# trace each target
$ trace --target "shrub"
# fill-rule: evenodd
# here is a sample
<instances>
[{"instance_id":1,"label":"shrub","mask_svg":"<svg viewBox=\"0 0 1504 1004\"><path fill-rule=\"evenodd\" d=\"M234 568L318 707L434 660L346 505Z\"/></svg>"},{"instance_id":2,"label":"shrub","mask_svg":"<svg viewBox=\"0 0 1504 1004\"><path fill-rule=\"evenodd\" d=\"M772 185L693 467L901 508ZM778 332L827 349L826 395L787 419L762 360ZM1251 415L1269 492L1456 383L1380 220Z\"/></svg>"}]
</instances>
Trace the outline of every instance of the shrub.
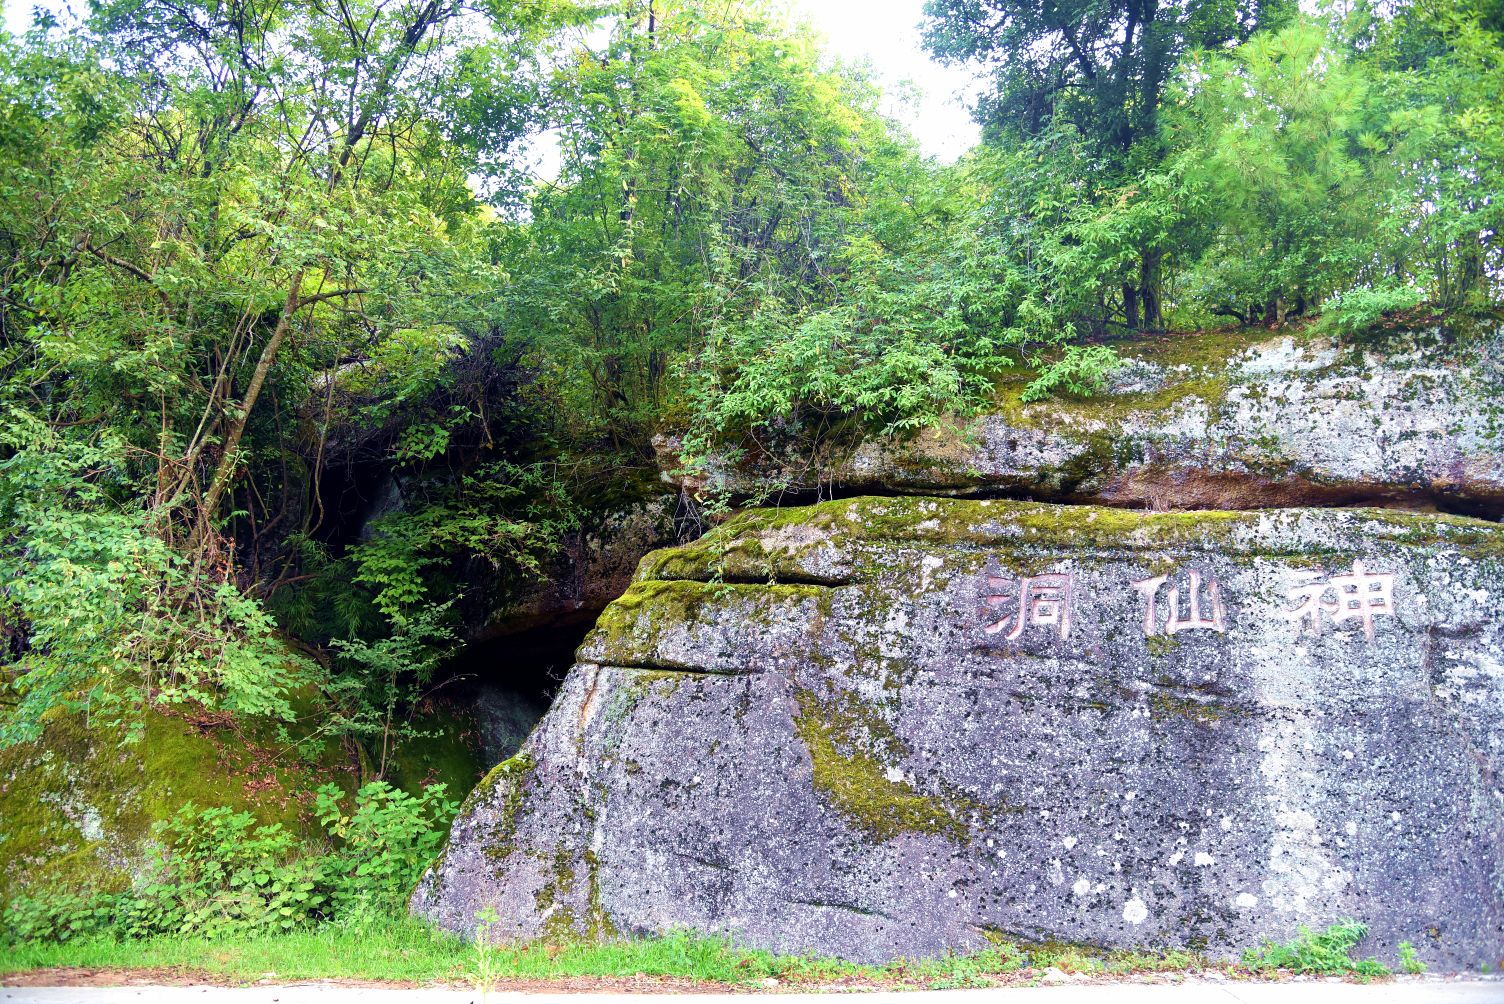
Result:
<instances>
[{"instance_id":1,"label":"shrub","mask_svg":"<svg viewBox=\"0 0 1504 1004\"><path fill-rule=\"evenodd\" d=\"M362 786L348 815L342 810L340 789L330 784L317 790L316 812L330 842L322 848L305 845L280 824L257 825L252 815L222 807L203 809L188 804L157 830L165 847L149 874L128 892L70 892L18 897L7 906L7 928L11 941L63 941L105 933L128 939L164 934L218 938L280 932L328 921L396 911L443 841L443 826L456 810L439 784L414 797L380 780Z\"/></svg>"},{"instance_id":2,"label":"shrub","mask_svg":"<svg viewBox=\"0 0 1504 1004\"><path fill-rule=\"evenodd\" d=\"M42 899L21 895L6 906L4 928L11 942L65 942L94 935L110 929L118 908L119 895L90 895L81 893L61 892Z\"/></svg>"},{"instance_id":3,"label":"shrub","mask_svg":"<svg viewBox=\"0 0 1504 1004\"><path fill-rule=\"evenodd\" d=\"M1317 934L1302 926L1296 939L1283 945L1266 940L1260 949L1244 952L1243 965L1255 972L1267 972L1281 969L1302 974L1352 975L1369 978L1389 975L1389 970L1374 959L1354 960L1349 953L1367 933L1367 925L1349 918L1341 920Z\"/></svg>"},{"instance_id":4,"label":"shrub","mask_svg":"<svg viewBox=\"0 0 1504 1004\"><path fill-rule=\"evenodd\" d=\"M1359 335L1389 316L1416 307L1424 298L1421 291L1412 286L1383 285L1375 288L1364 287L1350 290L1334 298L1328 305L1323 315L1323 322L1343 335Z\"/></svg>"},{"instance_id":5,"label":"shrub","mask_svg":"<svg viewBox=\"0 0 1504 1004\"><path fill-rule=\"evenodd\" d=\"M1398 944L1399 967L1402 972L1412 975L1418 975L1426 971L1426 966L1419 958L1413 945L1407 941L1403 941Z\"/></svg>"},{"instance_id":6,"label":"shrub","mask_svg":"<svg viewBox=\"0 0 1504 1004\"><path fill-rule=\"evenodd\" d=\"M357 794L353 811L346 816L341 809L341 794L335 785L325 785L317 791L317 810L321 824L340 844L338 852L325 859L324 875L331 895L334 915L345 916L400 910L414 883L441 848L445 834L443 826L454 813L457 805L445 798L445 785L430 785L417 797L378 780L364 785Z\"/></svg>"}]
</instances>

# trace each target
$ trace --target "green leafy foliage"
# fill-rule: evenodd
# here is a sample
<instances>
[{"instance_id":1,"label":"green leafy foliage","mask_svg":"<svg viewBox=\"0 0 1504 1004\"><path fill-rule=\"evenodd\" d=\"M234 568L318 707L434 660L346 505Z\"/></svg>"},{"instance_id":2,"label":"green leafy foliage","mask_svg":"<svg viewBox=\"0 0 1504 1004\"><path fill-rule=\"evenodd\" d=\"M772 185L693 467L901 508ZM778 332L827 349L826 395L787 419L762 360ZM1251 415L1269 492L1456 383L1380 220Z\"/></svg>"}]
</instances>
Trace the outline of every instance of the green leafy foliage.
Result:
<instances>
[{"instance_id":1,"label":"green leafy foliage","mask_svg":"<svg viewBox=\"0 0 1504 1004\"><path fill-rule=\"evenodd\" d=\"M325 684L331 707L331 716L339 732L364 743L373 754L379 774L384 776L395 745L425 738L425 733L411 724L413 714L423 697L437 667L456 648L454 631L449 622L450 603L426 605L397 611L388 618L389 633L375 638L332 639L331 646L336 654L336 670Z\"/></svg>"},{"instance_id":2,"label":"green leafy foliage","mask_svg":"<svg viewBox=\"0 0 1504 1004\"><path fill-rule=\"evenodd\" d=\"M24 37L0 36L0 385L0 565L14 583L3 596L8 688L20 695L0 717L0 743L26 740L49 708L140 701L194 703L243 715L287 717L290 688L317 679L311 662L289 654L263 601L289 581L308 581L298 563L315 550L330 501L320 492L330 437L356 422L389 423L395 464L440 461L478 421L460 402L424 406L449 385L454 359L492 335L490 306L506 279L485 232L486 213L469 184L479 178L496 194L516 191L506 152L537 121L539 64L550 33L577 16L570 5L464 12L450 4L400 8L361 1L338 10L281 2L245 6L132 0L94 4L87 21L64 28L49 18ZM347 617L369 631L373 617Z\"/></svg>"},{"instance_id":3,"label":"green leafy foliage","mask_svg":"<svg viewBox=\"0 0 1504 1004\"><path fill-rule=\"evenodd\" d=\"M1354 975L1365 979L1389 975L1389 970L1374 959L1354 960L1350 952L1367 934L1367 925L1347 918L1334 924L1321 932L1313 932L1302 926L1299 937L1284 945L1266 941L1261 949L1245 951L1242 962L1249 970L1257 973L1284 970L1300 974L1341 975Z\"/></svg>"},{"instance_id":4,"label":"green leafy foliage","mask_svg":"<svg viewBox=\"0 0 1504 1004\"><path fill-rule=\"evenodd\" d=\"M1430 301L1445 310L1483 308L1499 300L1495 168L1498 131L1476 128L1498 120L1498 26L1483 4L1339 5L1302 16L1294 5L1062 4L1039 8L998 0L975 3L930 2L927 38L937 56L995 67L997 93L980 110L1005 179L999 189L1020 195L1007 210L1034 245L1013 260L1044 261L1065 291L1049 295L1053 324L1072 323L1080 336L1115 327L1195 326L1224 318L1271 326L1336 307L1335 330L1352 333L1408 302Z\"/></svg>"},{"instance_id":5,"label":"green leafy foliage","mask_svg":"<svg viewBox=\"0 0 1504 1004\"><path fill-rule=\"evenodd\" d=\"M354 580L373 589L375 608L390 618L427 601L432 580L425 573L455 561L482 560L498 578L514 583L533 581L541 574L543 560L552 554L563 534L577 526L579 512L552 469L541 465L521 466L505 462L482 464L453 482L432 485L427 498L372 522L370 539L350 549L355 567ZM421 499L422 485L409 489Z\"/></svg>"},{"instance_id":6,"label":"green leafy foliage","mask_svg":"<svg viewBox=\"0 0 1504 1004\"><path fill-rule=\"evenodd\" d=\"M1423 293L1414 286L1384 285L1376 288L1362 287L1349 290L1332 298L1323 315L1323 322L1333 329L1349 336L1354 336L1373 328L1384 319L1414 308L1424 301Z\"/></svg>"},{"instance_id":7,"label":"green leafy foliage","mask_svg":"<svg viewBox=\"0 0 1504 1004\"><path fill-rule=\"evenodd\" d=\"M1217 48L1239 46L1290 17L1297 5L1284 0L1187 2L1183 0L1121 0L1117 2L1078 0L1042 4L1005 0L927 0L925 38L932 53L942 60L976 62L992 71L994 89L979 109L983 121L995 130L1028 136L1067 123L1092 137L1094 152L1120 160L1139 143L1155 141L1164 88L1182 54L1190 47Z\"/></svg>"},{"instance_id":8,"label":"green leafy foliage","mask_svg":"<svg viewBox=\"0 0 1504 1004\"><path fill-rule=\"evenodd\" d=\"M444 826L457 808L438 784L415 797L376 780L365 785L356 793L353 810L345 813L338 788L330 784L316 792L316 812L329 841L326 849L311 850L280 824L257 826L251 814L224 808L199 809L188 804L159 829L165 847L154 870L129 891L94 895L65 892L43 897L22 896L6 906L9 937L14 941L60 941L105 935L133 939L165 934L220 939L284 932L318 923L391 915L400 909L414 882L439 850Z\"/></svg>"},{"instance_id":9,"label":"green leafy foliage","mask_svg":"<svg viewBox=\"0 0 1504 1004\"><path fill-rule=\"evenodd\" d=\"M369 782L357 791L353 811L345 812L340 791L330 784L317 791L316 810L319 820L336 845L338 852L324 859L323 873L328 883L333 916L341 917L388 915L402 911L415 881L439 853L446 834L444 827L456 811L456 804L446 798L444 784L428 786L416 797L382 782Z\"/></svg>"},{"instance_id":10,"label":"green leafy foliage","mask_svg":"<svg viewBox=\"0 0 1504 1004\"><path fill-rule=\"evenodd\" d=\"M206 567L170 547L154 530L150 514L117 501L130 487L122 443L108 438L93 446L59 440L42 426L18 418L0 429L0 445L18 446L0 464L0 536L12 543L0 547L0 574L8 583L0 593L0 624L25 626L24 634L15 631L6 683L19 699L0 716L0 744L31 741L40 734L44 714L52 707L88 709L106 721L147 700L165 704L216 704L233 712L290 719L289 690L311 677L312 665L288 652L276 639L270 617L221 570Z\"/></svg>"},{"instance_id":11,"label":"green leafy foliage","mask_svg":"<svg viewBox=\"0 0 1504 1004\"><path fill-rule=\"evenodd\" d=\"M1215 210L1217 227L1193 279L1228 312L1282 322L1287 310L1299 313L1315 308L1329 291L1384 275L1375 268L1372 237L1385 208L1377 196L1386 190L1388 162L1381 154L1392 141L1374 128L1382 117L1365 74L1335 46L1321 25L1302 21L1279 32L1261 34L1228 55L1193 54L1182 74L1184 116L1177 126L1188 141L1178 165L1188 181Z\"/></svg>"}]
</instances>

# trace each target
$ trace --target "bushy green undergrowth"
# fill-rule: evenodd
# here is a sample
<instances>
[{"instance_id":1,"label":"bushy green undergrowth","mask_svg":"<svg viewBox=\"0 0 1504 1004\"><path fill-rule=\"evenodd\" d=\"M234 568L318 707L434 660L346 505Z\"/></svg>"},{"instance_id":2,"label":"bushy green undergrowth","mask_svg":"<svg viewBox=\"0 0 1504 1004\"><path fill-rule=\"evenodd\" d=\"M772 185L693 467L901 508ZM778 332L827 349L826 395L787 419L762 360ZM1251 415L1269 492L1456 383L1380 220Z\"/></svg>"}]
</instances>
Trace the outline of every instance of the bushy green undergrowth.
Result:
<instances>
[{"instance_id":1,"label":"bushy green undergrowth","mask_svg":"<svg viewBox=\"0 0 1504 1004\"><path fill-rule=\"evenodd\" d=\"M1299 937L1284 945L1266 941L1261 948L1243 953L1243 963L1251 972L1262 973L1283 970L1299 974L1350 975L1365 979L1390 975L1390 970L1373 958L1354 960L1350 952L1367 933L1367 925L1352 919L1344 919L1317 933L1302 926ZM1417 972L1423 969L1415 955L1413 947L1407 942L1400 946L1402 965L1406 972Z\"/></svg>"},{"instance_id":2,"label":"bushy green undergrowth","mask_svg":"<svg viewBox=\"0 0 1504 1004\"><path fill-rule=\"evenodd\" d=\"M441 786L430 786L416 797L378 780L362 786L349 813L344 810L340 789L328 784L315 791L314 810L326 839L310 846L280 824L256 825L253 815L224 807L201 809L189 804L157 829L163 848L147 874L126 891L76 890L20 895L5 906L5 941L57 944L80 938L140 939L163 935L218 939L285 932L329 921L355 922L398 912L422 869L436 855L443 838L442 826L456 810Z\"/></svg>"}]
</instances>

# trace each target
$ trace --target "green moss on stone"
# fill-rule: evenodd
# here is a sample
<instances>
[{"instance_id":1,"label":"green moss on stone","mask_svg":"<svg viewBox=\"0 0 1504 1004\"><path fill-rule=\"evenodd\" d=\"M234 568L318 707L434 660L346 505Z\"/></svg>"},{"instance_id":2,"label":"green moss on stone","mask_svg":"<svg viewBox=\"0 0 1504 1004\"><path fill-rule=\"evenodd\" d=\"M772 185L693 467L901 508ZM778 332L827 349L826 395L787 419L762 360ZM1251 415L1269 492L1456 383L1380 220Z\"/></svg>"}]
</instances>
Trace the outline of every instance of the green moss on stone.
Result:
<instances>
[{"instance_id":1,"label":"green moss on stone","mask_svg":"<svg viewBox=\"0 0 1504 1004\"><path fill-rule=\"evenodd\" d=\"M1179 640L1172 635L1154 635L1145 638L1145 647L1152 656L1162 658L1172 654L1179 648Z\"/></svg>"},{"instance_id":2,"label":"green moss on stone","mask_svg":"<svg viewBox=\"0 0 1504 1004\"><path fill-rule=\"evenodd\" d=\"M1432 514L1419 514L1387 509L1368 509L1362 511L1363 518L1385 529L1384 538L1403 545L1422 547L1453 547L1472 558L1504 560L1504 528L1499 523L1467 517Z\"/></svg>"},{"instance_id":3,"label":"green moss on stone","mask_svg":"<svg viewBox=\"0 0 1504 1004\"><path fill-rule=\"evenodd\" d=\"M318 829L312 814L313 789L330 780L353 792L360 775L358 760L335 745L291 741L314 733L316 717L308 707L304 726L293 726L291 740L272 728L247 725L235 729L219 718L146 710L136 717L140 738L126 743L127 727L90 726L81 715L58 712L49 717L40 740L0 751L0 903L32 886L55 891L123 888L146 864L155 845L154 828L189 803L202 807L225 806L250 813L262 824L280 823L298 835L312 836Z\"/></svg>"},{"instance_id":4,"label":"green moss on stone","mask_svg":"<svg viewBox=\"0 0 1504 1004\"><path fill-rule=\"evenodd\" d=\"M425 785L443 783L449 797L458 801L465 798L486 771L479 724L471 710L446 700L432 700L409 722L416 734L398 741L389 759L387 773L392 784L414 795L419 794Z\"/></svg>"},{"instance_id":5,"label":"green moss on stone","mask_svg":"<svg viewBox=\"0 0 1504 1004\"><path fill-rule=\"evenodd\" d=\"M670 693L689 678L687 674L670 670L639 670L631 670L627 678L627 684L634 698L640 699L655 693Z\"/></svg>"},{"instance_id":6,"label":"green moss on stone","mask_svg":"<svg viewBox=\"0 0 1504 1004\"><path fill-rule=\"evenodd\" d=\"M585 926L585 937L594 940L603 940L621 937L621 933L611 918L603 903L599 878L600 863L598 855L588 848L583 855L589 885L588 892L589 901Z\"/></svg>"},{"instance_id":7,"label":"green moss on stone","mask_svg":"<svg viewBox=\"0 0 1504 1004\"><path fill-rule=\"evenodd\" d=\"M686 623L695 620L697 612L710 596L703 583L697 581L647 580L633 583L623 595L607 607L598 619L591 638L586 641L587 648L595 636L616 637L632 633L641 627L643 620L637 616L641 609L647 607L653 611L653 622Z\"/></svg>"},{"instance_id":8,"label":"green moss on stone","mask_svg":"<svg viewBox=\"0 0 1504 1004\"><path fill-rule=\"evenodd\" d=\"M1213 724L1232 714L1238 713L1237 709L1216 702L1202 701L1162 691L1156 691L1150 695L1149 705L1152 717L1158 719L1170 717L1178 717L1208 725Z\"/></svg>"},{"instance_id":9,"label":"green moss on stone","mask_svg":"<svg viewBox=\"0 0 1504 1004\"><path fill-rule=\"evenodd\" d=\"M588 848L577 862L571 849L561 846L553 853L549 878L534 896L535 908L543 920L541 939L544 943L560 944L573 943L581 940L598 941L620 937L620 932L612 921L601 900L598 856ZM580 880L579 867L584 867L586 887L585 892L586 902L583 916L570 904Z\"/></svg>"},{"instance_id":10,"label":"green moss on stone","mask_svg":"<svg viewBox=\"0 0 1504 1004\"><path fill-rule=\"evenodd\" d=\"M581 649L582 656L602 665L697 672L711 671L695 665L679 665L666 655L661 642L665 634L708 620L701 613L708 608L716 619L737 617L754 622L768 621L787 610L791 602L810 601L824 605L829 590L818 586L729 584L703 580L675 579L667 581L641 580L633 583L624 595L604 611ZM707 580L714 570L706 569Z\"/></svg>"},{"instance_id":11,"label":"green moss on stone","mask_svg":"<svg viewBox=\"0 0 1504 1004\"><path fill-rule=\"evenodd\" d=\"M643 589L661 569L672 568L673 579L708 581L714 571L707 557L711 548L733 543L751 553L754 541L767 565L762 574L784 581L800 579L803 555L827 549L837 540L851 580L875 579L892 568L893 549L900 546L982 548L1024 556L1049 552L1131 551L1161 555L1187 551L1210 551L1233 558L1238 555L1285 557L1297 554L1257 540L1259 528L1300 519L1333 521L1327 551L1352 551L1383 540L1401 544L1449 546L1477 558L1504 558L1504 527L1474 518L1382 509L1150 512L1103 507L1016 502L917 498L854 498L795 508L745 511L696 543L664 553L657 563L645 562L635 602L655 597ZM759 543L771 539L781 543L777 551ZM1310 555L1309 545L1297 553Z\"/></svg>"},{"instance_id":12,"label":"green moss on stone","mask_svg":"<svg viewBox=\"0 0 1504 1004\"><path fill-rule=\"evenodd\" d=\"M503 863L515 851L515 839L530 781L537 765L528 753L520 752L492 769L476 787L460 809L460 817L469 817L481 801L491 801L499 805L499 817L484 845L487 856L495 863Z\"/></svg>"},{"instance_id":13,"label":"green moss on stone","mask_svg":"<svg viewBox=\"0 0 1504 1004\"><path fill-rule=\"evenodd\" d=\"M918 792L906 782L889 780L886 767L872 753L873 747L883 749L897 765L902 749L890 727L875 714L864 713L857 701L821 700L810 691L797 691L799 713L794 724L812 759L814 788L857 830L880 842L890 840L904 833L920 833L946 837L960 844L967 841L969 834L965 823L946 800Z\"/></svg>"},{"instance_id":14,"label":"green moss on stone","mask_svg":"<svg viewBox=\"0 0 1504 1004\"><path fill-rule=\"evenodd\" d=\"M1234 358L1259 342L1245 332L1208 332L1192 336L1170 335L1145 337L1116 345L1122 359L1144 361L1163 369L1165 382L1159 389L1129 393L1099 393L1088 396L1058 395L1042 402L1023 402L1022 395L1038 374L1028 367L1013 368L1001 375L996 385L993 407L1012 427L1087 435L1094 431L1115 432L1127 419L1161 419L1172 411L1202 405L1215 416L1226 397L1229 371Z\"/></svg>"}]
</instances>

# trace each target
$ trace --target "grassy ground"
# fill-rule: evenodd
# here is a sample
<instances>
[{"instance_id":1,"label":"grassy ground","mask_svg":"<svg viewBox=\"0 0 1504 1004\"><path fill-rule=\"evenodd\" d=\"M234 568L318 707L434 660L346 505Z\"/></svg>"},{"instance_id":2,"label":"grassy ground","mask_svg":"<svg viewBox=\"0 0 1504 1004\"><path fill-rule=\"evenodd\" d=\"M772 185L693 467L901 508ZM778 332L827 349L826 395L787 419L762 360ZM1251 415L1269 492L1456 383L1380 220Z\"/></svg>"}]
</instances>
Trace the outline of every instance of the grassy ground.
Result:
<instances>
[{"instance_id":1,"label":"grassy ground","mask_svg":"<svg viewBox=\"0 0 1504 1004\"><path fill-rule=\"evenodd\" d=\"M11 972L47 968L185 970L209 973L235 981L255 981L270 973L285 979L335 978L411 982L466 979L477 963L474 946L413 921L396 920L358 927L327 926L290 933L217 940L192 937L156 937L137 941L102 937L56 943L40 942L0 947L0 971Z\"/></svg>"},{"instance_id":2,"label":"grassy ground","mask_svg":"<svg viewBox=\"0 0 1504 1004\"><path fill-rule=\"evenodd\" d=\"M729 941L686 934L594 944L481 947L404 918L348 926L332 925L291 933L220 940L169 937L125 942L106 938L0 947L0 974L48 970L127 972L145 970L166 981L207 978L228 983L333 979L417 984L438 982L482 986L501 986L559 981L654 981L735 987L979 987L1034 982L1050 970L1099 978L1220 971L1233 978L1280 974L1252 966L1214 965L1188 952L1091 954L1074 947L1020 947L1004 943L977 953L874 967L821 958L786 956L736 948ZM1318 970L1341 973L1345 966ZM1381 974L1346 971L1359 977Z\"/></svg>"}]
</instances>

